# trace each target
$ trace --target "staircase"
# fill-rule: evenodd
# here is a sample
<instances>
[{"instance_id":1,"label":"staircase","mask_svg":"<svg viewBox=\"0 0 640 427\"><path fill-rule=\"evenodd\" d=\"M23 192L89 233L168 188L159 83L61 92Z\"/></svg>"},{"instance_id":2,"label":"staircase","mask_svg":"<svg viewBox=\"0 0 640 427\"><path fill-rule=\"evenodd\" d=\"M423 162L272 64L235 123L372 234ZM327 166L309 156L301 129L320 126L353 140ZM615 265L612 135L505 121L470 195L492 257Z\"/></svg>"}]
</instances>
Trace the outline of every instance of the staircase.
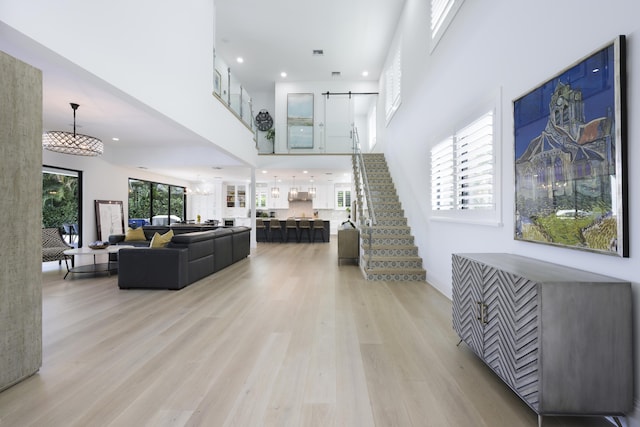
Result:
<instances>
[{"instance_id":1,"label":"staircase","mask_svg":"<svg viewBox=\"0 0 640 427\"><path fill-rule=\"evenodd\" d=\"M376 220L376 224L370 227L365 223L368 216L363 210L365 193L358 175L357 158L353 155L353 162L355 178L358 210L357 215L361 238L361 249L360 265L367 280L400 281L426 281L426 272L422 266L422 259L418 255L418 251L399 200L383 154L362 154L372 205Z\"/></svg>"}]
</instances>

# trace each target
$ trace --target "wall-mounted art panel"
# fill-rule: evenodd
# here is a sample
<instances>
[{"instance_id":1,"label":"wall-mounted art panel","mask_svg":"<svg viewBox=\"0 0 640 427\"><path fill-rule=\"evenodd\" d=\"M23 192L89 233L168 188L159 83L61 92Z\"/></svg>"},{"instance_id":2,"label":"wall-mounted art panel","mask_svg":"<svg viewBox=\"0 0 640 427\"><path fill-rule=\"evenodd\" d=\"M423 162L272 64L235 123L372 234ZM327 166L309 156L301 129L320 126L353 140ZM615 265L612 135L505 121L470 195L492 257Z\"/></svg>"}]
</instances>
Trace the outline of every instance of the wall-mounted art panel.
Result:
<instances>
[{"instance_id":1,"label":"wall-mounted art panel","mask_svg":"<svg viewBox=\"0 0 640 427\"><path fill-rule=\"evenodd\" d=\"M581 60L514 101L515 165L515 239L628 257L626 167L626 131L625 36L620 36L611 43Z\"/></svg>"}]
</instances>

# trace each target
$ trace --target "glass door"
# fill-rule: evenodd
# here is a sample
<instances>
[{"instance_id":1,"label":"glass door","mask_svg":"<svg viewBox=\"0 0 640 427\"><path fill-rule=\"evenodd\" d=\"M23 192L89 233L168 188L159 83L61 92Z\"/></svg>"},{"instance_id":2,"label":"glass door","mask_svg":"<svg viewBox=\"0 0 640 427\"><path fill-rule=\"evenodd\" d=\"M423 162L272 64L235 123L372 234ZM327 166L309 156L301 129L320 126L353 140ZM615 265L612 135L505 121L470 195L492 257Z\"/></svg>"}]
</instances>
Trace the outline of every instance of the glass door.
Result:
<instances>
[{"instance_id":1,"label":"glass door","mask_svg":"<svg viewBox=\"0 0 640 427\"><path fill-rule=\"evenodd\" d=\"M82 234L81 194L82 172L74 170L64 169L48 166L43 166L42 185L42 227L47 228L55 227L60 230L65 241L75 247L81 246Z\"/></svg>"}]
</instances>

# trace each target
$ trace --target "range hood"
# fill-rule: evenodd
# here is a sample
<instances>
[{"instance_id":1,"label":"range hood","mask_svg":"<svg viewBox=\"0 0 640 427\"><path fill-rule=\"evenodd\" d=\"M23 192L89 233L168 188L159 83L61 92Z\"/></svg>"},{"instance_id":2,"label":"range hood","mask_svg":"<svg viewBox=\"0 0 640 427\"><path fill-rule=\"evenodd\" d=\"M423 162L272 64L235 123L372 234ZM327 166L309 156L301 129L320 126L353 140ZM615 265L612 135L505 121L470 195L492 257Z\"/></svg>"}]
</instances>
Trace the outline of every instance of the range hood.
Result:
<instances>
[{"instance_id":1,"label":"range hood","mask_svg":"<svg viewBox=\"0 0 640 427\"><path fill-rule=\"evenodd\" d=\"M292 201L312 201L312 197L310 196L308 192L301 192L299 191L296 196L292 198L289 194L289 196L288 200L291 202Z\"/></svg>"}]
</instances>

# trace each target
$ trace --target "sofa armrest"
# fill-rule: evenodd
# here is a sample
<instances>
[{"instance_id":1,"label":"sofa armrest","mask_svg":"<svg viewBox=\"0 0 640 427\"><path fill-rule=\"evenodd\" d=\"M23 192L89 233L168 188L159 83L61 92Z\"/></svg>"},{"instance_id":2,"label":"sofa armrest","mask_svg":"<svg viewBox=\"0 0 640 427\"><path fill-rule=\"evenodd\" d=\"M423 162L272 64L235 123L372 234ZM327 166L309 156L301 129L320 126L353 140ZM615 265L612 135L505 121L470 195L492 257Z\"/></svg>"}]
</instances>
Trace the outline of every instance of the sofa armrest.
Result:
<instances>
[{"instance_id":1,"label":"sofa armrest","mask_svg":"<svg viewBox=\"0 0 640 427\"><path fill-rule=\"evenodd\" d=\"M115 234L113 235L109 235L108 240L111 245L118 244L125 241L125 234Z\"/></svg>"},{"instance_id":2,"label":"sofa armrest","mask_svg":"<svg viewBox=\"0 0 640 427\"><path fill-rule=\"evenodd\" d=\"M180 289L188 285L188 250L184 248L122 248L118 254L118 285L120 289L137 288L168 289Z\"/></svg>"}]
</instances>

